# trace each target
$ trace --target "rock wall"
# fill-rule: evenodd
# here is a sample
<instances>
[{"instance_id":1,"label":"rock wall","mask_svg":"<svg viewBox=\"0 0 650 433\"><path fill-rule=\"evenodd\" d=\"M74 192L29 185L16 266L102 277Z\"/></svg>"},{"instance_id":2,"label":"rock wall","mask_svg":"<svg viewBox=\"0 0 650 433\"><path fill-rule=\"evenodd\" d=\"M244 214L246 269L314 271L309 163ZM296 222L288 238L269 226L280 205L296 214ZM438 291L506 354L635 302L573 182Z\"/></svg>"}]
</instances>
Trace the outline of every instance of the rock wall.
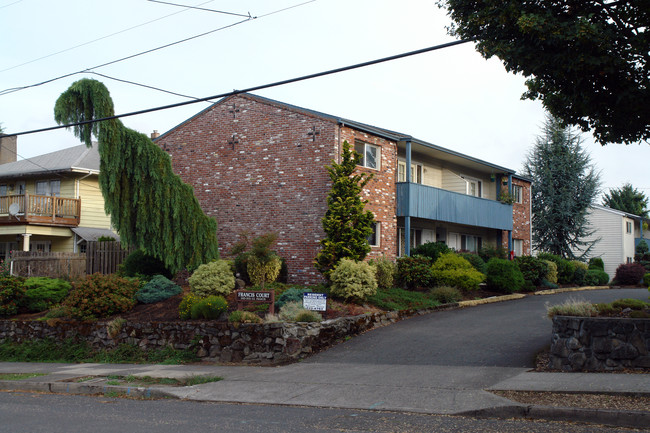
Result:
<instances>
[{"instance_id":1,"label":"rock wall","mask_svg":"<svg viewBox=\"0 0 650 433\"><path fill-rule=\"evenodd\" d=\"M650 368L650 319L576 317L556 316L553 319L553 330L549 364L551 368L566 371L598 371L619 370L627 368Z\"/></svg>"},{"instance_id":2,"label":"rock wall","mask_svg":"<svg viewBox=\"0 0 650 433\"><path fill-rule=\"evenodd\" d=\"M249 364L279 364L294 361L325 348L348 336L358 334L377 327L389 324L414 315L425 314L435 309L424 309L362 315L335 319L317 323L288 323L238 324L212 321L191 321L134 323L115 321L83 322L54 320L46 321L24 321L0 320L0 342L9 341L21 342L38 339L51 338L57 341L69 339L88 342L94 349L109 349L123 343L136 345L145 350L160 349L165 347L196 350L198 356L208 361ZM452 308L456 304L446 304L442 309Z\"/></svg>"}]
</instances>

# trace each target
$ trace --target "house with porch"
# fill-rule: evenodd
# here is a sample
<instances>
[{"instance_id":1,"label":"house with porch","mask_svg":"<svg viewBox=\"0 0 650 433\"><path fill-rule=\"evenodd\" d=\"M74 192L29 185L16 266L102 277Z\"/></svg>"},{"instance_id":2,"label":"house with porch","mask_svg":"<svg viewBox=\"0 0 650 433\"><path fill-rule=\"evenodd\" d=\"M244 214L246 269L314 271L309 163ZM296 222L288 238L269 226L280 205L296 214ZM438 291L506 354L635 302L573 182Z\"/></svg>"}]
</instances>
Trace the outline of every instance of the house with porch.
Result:
<instances>
[{"instance_id":1,"label":"house with porch","mask_svg":"<svg viewBox=\"0 0 650 433\"><path fill-rule=\"evenodd\" d=\"M393 259L402 255L409 255L412 248L427 241L441 241L458 250L476 251L483 246L502 246L519 254L530 254L530 180L517 175L515 171L404 134L250 94L238 94L219 101L163 134L154 138L156 143L170 155L174 171L191 185L205 213L217 219L219 244L222 254L227 254L243 233L254 236L270 232L279 234L275 250L287 261L290 281L308 283L323 280L312 264L324 234L321 221L327 209L327 196L332 185L325 167L333 161L339 161L343 142L347 141L363 157L357 170L374 175L361 193L376 220L369 258L384 256Z\"/></svg>"},{"instance_id":2,"label":"house with porch","mask_svg":"<svg viewBox=\"0 0 650 433\"><path fill-rule=\"evenodd\" d=\"M111 229L110 217L104 212L104 201L98 184L99 166L99 156L96 147L88 148L84 145L77 146L23 160L16 161L16 136L0 138L0 193L0 260L6 260L12 250L44 252L85 252L85 243L106 236L120 239Z\"/></svg>"}]
</instances>

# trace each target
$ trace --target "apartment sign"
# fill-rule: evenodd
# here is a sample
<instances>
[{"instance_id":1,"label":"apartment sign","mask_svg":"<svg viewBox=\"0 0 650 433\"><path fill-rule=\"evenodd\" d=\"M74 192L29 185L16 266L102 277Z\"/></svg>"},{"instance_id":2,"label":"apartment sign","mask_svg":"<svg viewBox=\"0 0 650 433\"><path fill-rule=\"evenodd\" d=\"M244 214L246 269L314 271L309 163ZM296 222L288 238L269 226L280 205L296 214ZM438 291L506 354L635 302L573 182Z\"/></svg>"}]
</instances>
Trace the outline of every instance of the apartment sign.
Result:
<instances>
[{"instance_id":1,"label":"apartment sign","mask_svg":"<svg viewBox=\"0 0 650 433\"><path fill-rule=\"evenodd\" d=\"M323 293L318 293L304 292L303 295L303 308L314 311L326 311L327 307L326 308L327 295Z\"/></svg>"}]
</instances>

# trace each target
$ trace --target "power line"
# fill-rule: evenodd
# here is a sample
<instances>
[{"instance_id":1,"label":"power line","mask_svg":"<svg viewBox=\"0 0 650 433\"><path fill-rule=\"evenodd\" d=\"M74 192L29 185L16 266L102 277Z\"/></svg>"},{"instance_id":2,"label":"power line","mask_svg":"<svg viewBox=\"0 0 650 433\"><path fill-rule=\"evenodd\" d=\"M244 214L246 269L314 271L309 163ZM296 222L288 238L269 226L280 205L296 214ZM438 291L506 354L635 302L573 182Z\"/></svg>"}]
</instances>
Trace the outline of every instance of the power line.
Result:
<instances>
[{"instance_id":1,"label":"power line","mask_svg":"<svg viewBox=\"0 0 650 433\"><path fill-rule=\"evenodd\" d=\"M246 14L241 14L223 11L205 8L198 7L167 2L156 0L149 0L147 1L163 4L194 9L212 12L229 15L252 18L250 13Z\"/></svg>"},{"instance_id":2,"label":"power line","mask_svg":"<svg viewBox=\"0 0 650 433\"><path fill-rule=\"evenodd\" d=\"M10 70L45 59L83 46L88 45L113 36L147 25L190 10L192 8L187 5L187 9L172 13L134 26L109 34L90 41L85 42L62 50L57 52L46 55L20 64L4 69L0 70L0 73ZM213 2L215 0L209 0L199 4L202 5Z\"/></svg>"},{"instance_id":3,"label":"power line","mask_svg":"<svg viewBox=\"0 0 650 433\"><path fill-rule=\"evenodd\" d=\"M3 6L0 6L0 9L2 9L13 5L19 3L23 1L24 0L18 0L14 2Z\"/></svg>"},{"instance_id":4,"label":"power line","mask_svg":"<svg viewBox=\"0 0 650 433\"><path fill-rule=\"evenodd\" d=\"M233 91L188 101L141 110L103 118L89 120L68 124L49 127L15 133L9 134L5 134L5 136L18 136L83 125L91 123L104 121L144 114L188 105L211 100L255 91L284 85L352 70L420 54L451 47L473 41L473 39L466 39L442 44L378 59L325 71L289 79Z\"/></svg>"}]
</instances>

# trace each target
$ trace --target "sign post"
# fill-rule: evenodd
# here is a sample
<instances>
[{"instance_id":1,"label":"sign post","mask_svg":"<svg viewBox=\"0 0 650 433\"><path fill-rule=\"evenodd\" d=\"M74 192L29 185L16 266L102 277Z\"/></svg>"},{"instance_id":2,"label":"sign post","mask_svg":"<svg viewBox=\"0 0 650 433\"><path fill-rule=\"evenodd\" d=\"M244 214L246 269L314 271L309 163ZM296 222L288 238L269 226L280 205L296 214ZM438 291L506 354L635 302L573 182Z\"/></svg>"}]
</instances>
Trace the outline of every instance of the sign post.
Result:
<instances>
[{"instance_id":1,"label":"sign post","mask_svg":"<svg viewBox=\"0 0 650 433\"><path fill-rule=\"evenodd\" d=\"M252 303L265 303L270 304L269 309L269 313L274 314L274 291L256 291L236 290L237 300L237 306L238 310L242 310L245 305Z\"/></svg>"}]
</instances>

